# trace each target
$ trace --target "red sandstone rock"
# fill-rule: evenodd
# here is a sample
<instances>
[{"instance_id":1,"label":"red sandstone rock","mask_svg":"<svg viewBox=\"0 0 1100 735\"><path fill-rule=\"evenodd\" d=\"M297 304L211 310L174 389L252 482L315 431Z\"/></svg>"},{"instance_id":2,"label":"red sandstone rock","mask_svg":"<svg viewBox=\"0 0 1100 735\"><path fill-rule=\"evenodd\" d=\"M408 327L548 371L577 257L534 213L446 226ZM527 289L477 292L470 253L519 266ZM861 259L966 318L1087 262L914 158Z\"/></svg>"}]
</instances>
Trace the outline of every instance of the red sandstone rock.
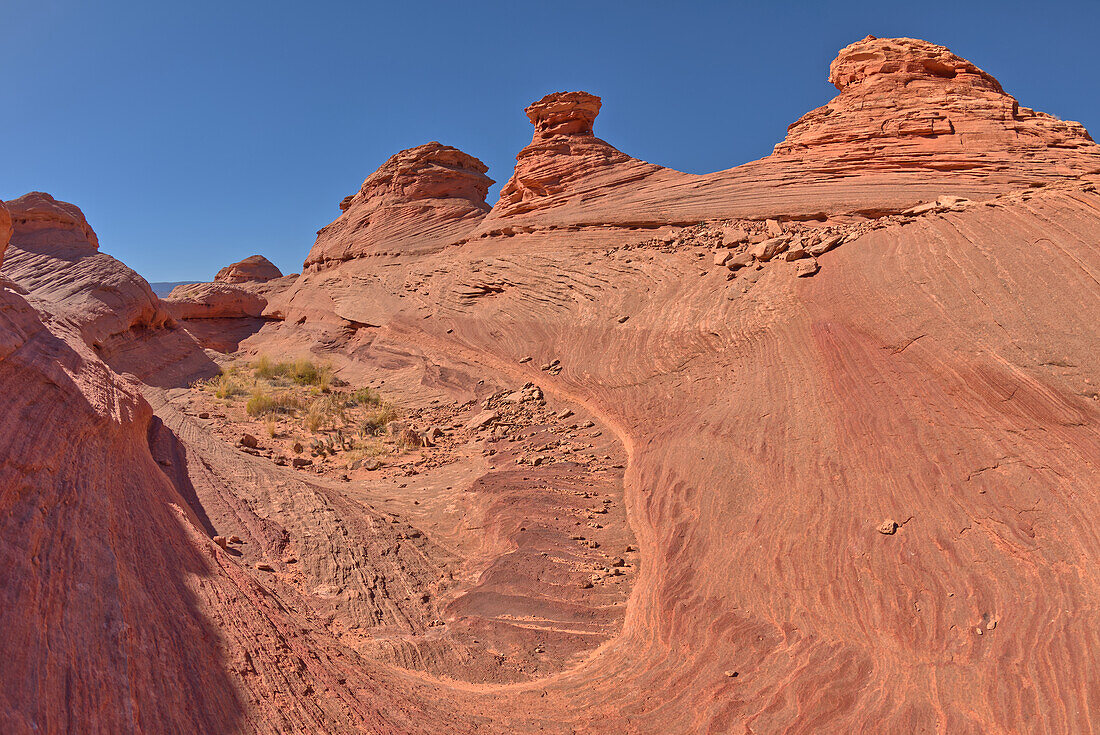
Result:
<instances>
[{"instance_id":1,"label":"red sandstone rock","mask_svg":"<svg viewBox=\"0 0 1100 735\"><path fill-rule=\"evenodd\" d=\"M790 126L786 140L776 146L776 154L838 159L848 166L920 164L921 159L934 156L939 167L981 167L981 158L1002 151L1023 155L1034 150L1095 148L1090 137L1079 123L1069 122L1020 106L992 76L941 46L914 39L880 39L870 36L843 49L831 65L829 79L841 93L827 105L812 111Z\"/></svg>"},{"instance_id":2,"label":"red sandstone rock","mask_svg":"<svg viewBox=\"0 0 1100 735\"><path fill-rule=\"evenodd\" d=\"M10 213L2 201L0 201L0 266L2 266L4 253L6 251L12 232L12 222Z\"/></svg>"},{"instance_id":3,"label":"red sandstone rock","mask_svg":"<svg viewBox=\"0 0 1100 735\"><path fill-rule=\"evenodd\" d=\"M201 283L177 286L163 301L174 318L183 320L196 319L255 317L261 316L267 304L266 300L250 291L228 283Z\"/></svg>"},{"instance_id":4,"label":"red sandstone rock","mask_svg":"<svg viewBox=\"0 0 1100 735\"><path fill-rule=\"evenodd\" d=\"M584 193L598 197L600 190L624 186L660 171L659 167L635 160L593 135L593 124L601 105L600 98L584 92L551 93L529 106L525 111L535 128L532 142L518 154L515 172L502 189L499 201L479 228L479 232L501 231L506 235L512 231L506 224L513 216L560 205L562 196L573 196Z\"/></svg>"},{"instance_id":5,"label":"red sandstone rock","mask_svg":"<svg viewBox=\"0 0 1100 735\"><path fill-rule=\"evenodd\" d=\"M114 339L135 329L162 328L171 318L145 280L119 261L98 251L98 239L77 206L53 199L49 194L34 192L5 203L12 216L13 231L1 271L35 297L55 303L54 313L67 319L80 330L88 344L105 348Z\"/></svg>"},{"instance_id":6,"label":"red sandstone rock","mask_svg":"<svg viewBox=\"0 0 1100 735\"><path fill-rule=\"evenodd\" d=\"M1100 149L1080 125L1019 106L991 76L939 46L914 39L867 39L844 48L833 65L831 78L841 91L833 101L797 120L771 156L712 174L692 175L637 161L587 132L598 104L554 103L558 95L550 95L529 108L533 122L546 128L518 155L515 173L491 212L471 236L584 226L630 226L685 225L708 219L809 218L824 211L860 215L899 211L946 194L981 200L1031 184L1054 182L1100 170ZM591 96L573 92L577 100Z\"/></svg>"},{"instance_id":7,"label":"red sandstone rock","mask_svg":"<svg viewBox=\"0 0 1100 735\"><path fill-rule=\"evenodd\" d=\"M70 246L92 250L98 250L98 239L79 208L72 204L55 200L51 195L41 192L32 192L6 203L22 245L32 248L39 244L53 248Z\"/></svg>"},{"instance_id":8,"label":"red sandstone rock","mask_svg":"<svg viewBox=\"0 0 1100 735\"><path fill-rule=\"evenodd\" d=\"M253 255L219 270L213 281L233 284L251 282L264 282L283 277L280 270L262 255Z\"/></svg>"},{"instance_id":9,"label":"red sandstone rock","mask_svg":"<svg viewBox=\"0 0 1100 735\"><path fill-rule=\"evenodd\" d=\"M1085 140L1061 148L1041 119L1031 153L991 134L989 150L954 143L913 156L925 137L879 125L897 111L871 96L867 131L841 121L854 153L846 160L808 127L794 132L806 145L718 174L694 178L622 157L590 134L596 108L584 97L535 105L536 139L518 164L515 186L471 242L459 197L403 198L383 184L348 201L345 215L382 218L385 228L347 219L317 241L342 257L318 257L295 284L287 318L248 339L250 353L318 352L358 385L384 376L386 396L412 411L455 405L450 427L493 422L494 430L464 434L450 461L402 455L353 487L314 477L330 460L295 458L298 470L240 452L187 412L188 401L119 377L72 334L64 311L98 287L90 278L55 302L45 284L59 257L19 265L31 298L0 288L0 617L3 731L296 732L1087 732L1093 727L1097 582L1100 413L1097 409L1100 198L1085 166L1097 149ZM841 55L842 96L887 74L916 75L888 92L903 109L911 92L943 85L944 54L900 41ZM735 228L764 244L767 218L821 261L817 275L798 279L816 260L748 262L734 277L705 256ZM952 61L974 99L1000 94L985 74ZM506 400L537 374L549 406ZM126 344L162 345L170 329L126 330ZM963 103L960 120L995 128ZM882 145L884 159L860 158L862 145ZM247 539L231 553L210 539ZM565 407L593 420L565 424ZM429 163L426 180L451 180Z\"/></svg>"},{"instance_id":10,"label":"red sandstone rock","mask_svg":"<svg viewBox=\"0 0 1100 735\"><path fill-rule=\"evenodd\" d=\"M304 265L308 267L343 261L358 257L388 253L431 252L461 239L489 212L485 197L492 180L485 175L487 168L481 161L454 148L433 142L397 153L365 180L359 192L341 203L342 214L337 220L322 229Z\"/></svg>"}]
</instances>

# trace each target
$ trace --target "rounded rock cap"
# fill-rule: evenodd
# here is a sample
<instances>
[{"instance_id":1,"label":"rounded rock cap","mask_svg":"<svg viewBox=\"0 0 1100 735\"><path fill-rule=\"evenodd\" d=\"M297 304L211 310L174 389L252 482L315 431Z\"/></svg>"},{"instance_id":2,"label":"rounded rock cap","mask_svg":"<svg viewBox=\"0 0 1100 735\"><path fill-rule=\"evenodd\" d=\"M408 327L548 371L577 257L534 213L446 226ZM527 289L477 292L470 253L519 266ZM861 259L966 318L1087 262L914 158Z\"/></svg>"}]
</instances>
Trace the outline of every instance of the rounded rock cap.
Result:
<instances>
[{"instance_id":1,"label":"rounded rock cap","mask_svg":"<svg viewBox=\"0 0 1100 735\"><path fill-rule=\"evenodd\" d=\"M910 38L878 38L869 35L841 50L830 66L829 80L839 90L871 80L882 79L895 79L899 81L921 77L949 80L964 75L968 77L971 85L1001 92L1002 88L996 79L969 61L958 56L945 47L922 40Z\"/></svg>"},{"instance_id":2,"label":"rounded rock cap","mask_svg":"<svg viewBox=\"0 0 1100 735\"><path fill-rule=\"evenodd\" d=\"M545 138L561 135L576 135L589 136L593 135L593 125L601 107L601 99L597 96L581 91L552 93L526 107L525 112L536 129L535 138Z\"/></svg>"}]
</instances>

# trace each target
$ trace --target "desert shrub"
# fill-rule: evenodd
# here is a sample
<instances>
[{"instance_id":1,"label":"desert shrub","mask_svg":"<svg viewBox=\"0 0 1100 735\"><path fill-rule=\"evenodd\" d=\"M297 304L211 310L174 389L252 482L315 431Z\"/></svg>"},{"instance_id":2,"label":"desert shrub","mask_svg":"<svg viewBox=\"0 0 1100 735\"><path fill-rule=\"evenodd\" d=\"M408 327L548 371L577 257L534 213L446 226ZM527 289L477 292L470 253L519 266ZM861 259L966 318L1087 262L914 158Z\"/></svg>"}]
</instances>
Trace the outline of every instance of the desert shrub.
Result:
<instances>
[{"instance_id":1,"label":"desert shrub","mask_svg":"<svg viewBox=\"0 0 1100 735\"><path fill-rule=\"evenodd\" d=\"M265 428L267 435L271 438L275 438L278 434L278 424L273 416L269 415L265 422Z\"/></svg>"},{"instance_id":2,"label":"desert shrub","mask_svg":"<svg viewBox=\"0 0 1100 735\"><path fill-rule=\"evenodd\" d=\"M316 432L324 428L337 428L338 423L346 422L346 416L342 403L333 396L326 396L312 400L309 404L303 420L306 428L312 432Z\"/></svg>"},{"instance_id":3,"label":"desert shrub","mask_svg":"<svg viewBox=\"0 0 1100 735\"><path fill-rule=\"evenodd\" d=\"M254 373L257 378L268 380L275 380L282 378L288 379L299 385L310 385L320 387L323 392L328 392L333 384L334 376L331 366L325 365L318 365L307 359L302 358L291 362L275 362L265 355L261 355L254 367Z\"/></svg>"},{"instance_id":4,"label":"desert shrub","mask_svg":"<svg viewBox=\"0 0 1100 735\"><path fill-rule=\"evenodd\" d=\"M362 406L366 407L373 406L379 406L381 403L381 398L377 393L368 387L363 387L351 393L349 399L351 403L357 406Z\"/></svg>"},{"instance_id":5,"label":"desert shrub","mask_svg":"<svg viewBox=\"0 0 1100 735\"><path fill-rule=\"evenodd\" d=\"M375 435L384 430L387 424L396 419L397 414L393 407L387 404L382 404L367 413L360 425L360 433L366 435Z\"/></svg>"},{"instance_id":6,"label":"desert shrub","mask_svg":"<svg viewBox=\"0 0 1100 735\"><path fill-rule=\"evenodd\" d=\"M228 372L222 372L215 377L209 379L196 381L190 387L213 393L217 398L226 399L241 395L247 392L244 384Z\"/></svg>"},{"instance_id":7,"label":"desert shrub","mask_svg":"<svg viewBox=\"0 0 1100 735\"><path fill-rule=\"evenodd\" d=\"M359 460L381 457L389 454L389 451L381 441L375 440L371 440L345 452L341 455L346 465L350 465Z\"/></svg>"},{"instance_id":8,"label":"desert shrub","mask_svg":"<svg viewBox=\"0 0 1100 735\"><path fill-rule=\"evenodd\" d=\"M268 380L281 376L283 373L279 370L284 364L279 364L275 363L266 355L261 355L258 360L254 368L254 373L257 378Z\"/></svg>"},{"instance_id":9,"label":"desert shrub","mask_svg":"<svg viewBox=\"0 0 1100 735\"><path fill-rule=\"evenodd\" d=\"M248 416L264 416L276 413L292 413L302 407L300 402L295 396L284 393L270 395L262 388L255 388L245 406Z\"/></svg>"},{"instance_id":10,"label":"desert shrub","mask_svg":"<svg viewBox=\"0 0 1100 735\"><path fill-rule=\"evenodd\" d=\"M246 393L245 387L235 378L228 374L223 373L214 380L213 390L214 394L217 398L224 399L232 398L238 395L242 395Z\"/></svg>"},{"instance_id":11,"label":"desert shrub","mask_svg":"<svg viewBox=\"0 0 1100 735\"><path fill-rule=\"evenodd\" d=\"M265 391L261 389L255 389L246 403L246 413L251 416L258 416L265 415L274 411L275 402L273 397Z\"/></svg>"}]
</instances>

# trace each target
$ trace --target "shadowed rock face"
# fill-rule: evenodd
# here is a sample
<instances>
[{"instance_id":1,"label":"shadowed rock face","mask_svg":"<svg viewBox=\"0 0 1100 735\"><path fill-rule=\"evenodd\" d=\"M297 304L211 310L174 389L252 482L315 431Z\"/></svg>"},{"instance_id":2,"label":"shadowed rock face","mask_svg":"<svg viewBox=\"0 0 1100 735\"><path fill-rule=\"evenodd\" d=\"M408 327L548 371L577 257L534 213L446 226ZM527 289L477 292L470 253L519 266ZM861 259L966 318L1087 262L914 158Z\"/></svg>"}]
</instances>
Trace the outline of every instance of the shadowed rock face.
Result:
<instances>
[{"instance_id":1,"label":"shadowed rock face","mask_svg":"<svg viewBox=\"0 0 1100 735\"><path fill-rule=\"evenodd\" d=\"M12 222L10 213L2 201L0 204L0 265L2 265L4 253L6 251L12 231Z\"/></svg>"},{"instance_id":2,"label":"shadowed rock face","mask_svg":"<svg viewBox=\"0 0 1100 735\"><path fill-rule=\"evenodd\" d=\"M449 464L426 449L347 480L282 466L223 441L184 390L159 390L120 376L86 345L75 310L100 289L32 239L55 230L77 264L96 254L77 216L15 236L3 262L32 293L0 289L0 632L0 661L0 731L498 733L1089 732L1094 728L1099 612L1100 365L1095 358L1100 308L1100 202L1097 148L1078 126L1015 107L993 78L939 46L909 39L865 39L843 50L831 69L839 96L792 127L786 143L769 158L700 177L638 162L593 135L599 100L582 92L550 95L527 109L535 130L500 201L486 217L484 166L459 151L432 144L398 154L372 175L319 237L302 276L245 285L204 284L179 291L196 308L249 312L228 289L262 295L286 288L285 317L250 335L221 336L248 356L313 354L353 385L374 384L412 420L445 405ZM174 329L120 332L115 349L139 342L162 349ZM221 332L236 318L188 320ZM146 303L136 291L117 310L126 314ZM233 534L245 542L226 548L210 538Z\"/></svg>"},{"instance_id":3,"label":"shadowed rock face","mask_svg":"<svg viewBox=\"0 0 1100 735\"><path fill-rule=\"evenodd\" d=\"M282 271L262 255L254 255L225 267L218 271L215 277L214 282L231 283L264 282L283 277Z\"/></svg>"},{"instance_id":4,"label":"shadowed rock face","mask_svg":"<svg viewBox=\"0 0 1100 735\"><path fill-rule=\"evenodd\" d=\"M484 199L493 181L485 175L487 168L481 161L454 148L433 142L397 153L365 180L360 191L341 202L342 216L318 232L317 240L305 262L305 267L318 266L364 256L411 252L429 252L461 239L482 219L489 208Z\"/></svg>"}]
</instances>

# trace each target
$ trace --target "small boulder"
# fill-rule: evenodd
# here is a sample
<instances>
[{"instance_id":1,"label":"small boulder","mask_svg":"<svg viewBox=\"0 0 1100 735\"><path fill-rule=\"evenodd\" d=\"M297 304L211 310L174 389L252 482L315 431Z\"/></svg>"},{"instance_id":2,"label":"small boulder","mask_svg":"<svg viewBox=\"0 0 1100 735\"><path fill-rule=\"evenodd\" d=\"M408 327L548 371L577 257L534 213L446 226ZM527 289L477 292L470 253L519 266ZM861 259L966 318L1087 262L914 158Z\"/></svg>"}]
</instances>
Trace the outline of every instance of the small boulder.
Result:
<instances>
[{"instance_id":1,"label":"small boulder","mask_svg":"<svg viewBox=\"0 0 1100 735\"><path fill-rule=\"evenodd\" d=\"M238 441L239 445L249 448L254 449L258 447L258 439L254 436L248 433L241 435Z\"/></svg>"},{"instance_id":2,"label":"small boulder","mask_svg":"<svg viewBox=\"0 0 1100 735\"><path fill-rule=\"evenodd\" d=\"M419 434L411 429L407 428L402 430L397 439L398 443L399 444L408 448L418 448L423 446L422 438Z\"/></svg>"},{"instance_id":3,"label":"small boulder","mask_svg":"<svg viewBox=\"0 0 1100 735\"><path fill-rule=\"evenodd\" d=\"M725 264L728 269L732 271L735 271L748 266L753 262L753 257L751 253L745 252L732 256Z\"/></svg>"},{"instance_id":4,"label":"small boulder","mask_svg":"<svg viewBox=\"0 0 1100 735\"><path fill-rule=\"evenodd\" d=\"M489 410L485 410L474 416L466 425L467 430L478 431L491 425L499 419L499 414L495 411Z\"/></svg>"},{"instance_id":5,"label":"small boulder","mask_svg":"<svg viewBox=\"0 0 1100 735\"><path fill-rule=\"evenodd\" d=\"M815 257L829 251L838 245L843 239L843 235L832 235L825 238L818 243L809 246L806 250L809 255Z\"/></svg>"},{"instance_id":6,"label":"small boulder","mask_svg":"<svg viewBox=\"0 0 1100 735\"><path fill-rule=\"evenodd\" d=\"M796 241L790 245L790 246L784 254L784 259L789 262L795 261L807 257L807 252L805 247L801 241Z\"/></svg>"},{"instance_id":7,"label":"small boulder","mask_svg":"<svg viewBox=\"0 0 1100 735\"><path fill-rule=\"evenodd\" d=\"M729 227L722 230L722 244L728 247L734 246L749 241L749 235L741 227Z\"/></svg>"},{"instance_id":8,"label":"small boulder","mask_svg":"<svg viewBox=\"0 0 1100 735\"><path fill-rule=\"evenodd\" d=\"M897 530L899 526L898 526L897 522L891 519L887 519L882 522L878 528L879 533L886 535L893 535Z\"/></svg>"},{"instance_id":9,"label":"small boulder","mask_svg":"<svg viewBox=\"0 0 1100 735\"><path fill-rule=\"evenodd\" d=\"M805 277L814 275L819 271L820 267L816 259L812 258L797 261L795 272L797 277Z\"/></svg>"},{"instance_id":10,"label":"small boulder","mask_svg":"<svg viewBox=\"0 0 1100 735\"><path fill-rule=\"evenodd\" d=\"M777 254L781 252L786 248L788 241L786 237L774 237L755 245L750 252L758 261L765 262L769 261Z\"/></svg>"}]
</instances>

